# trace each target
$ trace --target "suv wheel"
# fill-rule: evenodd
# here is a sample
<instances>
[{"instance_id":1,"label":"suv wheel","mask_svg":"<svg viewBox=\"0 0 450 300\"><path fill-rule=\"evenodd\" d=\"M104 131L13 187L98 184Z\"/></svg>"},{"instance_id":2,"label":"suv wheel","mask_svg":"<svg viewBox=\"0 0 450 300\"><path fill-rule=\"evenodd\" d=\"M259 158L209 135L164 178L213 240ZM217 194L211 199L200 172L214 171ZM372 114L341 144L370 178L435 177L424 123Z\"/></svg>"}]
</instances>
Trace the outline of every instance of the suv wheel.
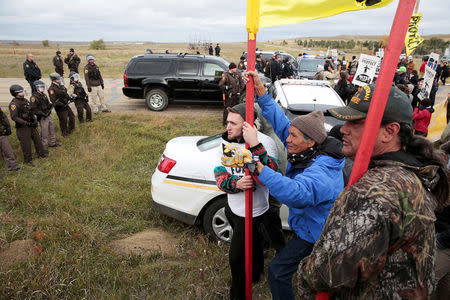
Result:
<instances>
[{"instance_id":1,"label":"suv wheel","mask_svg":"<svg viewBox=\"0 0 450 300\"><path fill-rule=\"evenodd\" d=\"M208 206L204 214L203 219L203 227L205 232L211 241L220 240L229 243L231 241L233 230L230 224L225 215L225 205L227 200L226 197L220 197Z\"/></svg>"},{"instance_id":2,"label":"suv wheel","mask_svg":"<svg viewBox=\"0 0 450 300\"><path fill-rule=\"evenodd\" d=\"M161 111L166 109L168 105L168 96L167 94L164 90L160 89L151 89L146 95L146 103L147 107L151 110L157 111Z\"/></svg>"}]
</instances>

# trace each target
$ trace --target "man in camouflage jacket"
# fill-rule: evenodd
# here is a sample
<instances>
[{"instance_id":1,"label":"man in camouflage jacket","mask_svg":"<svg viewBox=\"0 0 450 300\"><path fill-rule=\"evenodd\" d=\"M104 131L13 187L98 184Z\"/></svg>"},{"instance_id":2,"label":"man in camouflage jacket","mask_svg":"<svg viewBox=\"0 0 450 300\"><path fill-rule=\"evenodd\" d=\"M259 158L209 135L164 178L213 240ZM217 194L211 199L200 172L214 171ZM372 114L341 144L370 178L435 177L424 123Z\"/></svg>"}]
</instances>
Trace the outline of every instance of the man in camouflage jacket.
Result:
<instances>
[{"instance_id":1,"label":"man in camouflage jacket","mask_svg":"<svg viewBox=\"0 0 450 300\"><path fill-rule=\"evenodd\" d=\"M368 171L357 182L341 193L330 212L320 237L316 243L311 254L300 263L297 284L301 299L314 299L316 291L330 292L330 299L427 299L434 290L434 259L436 250L434 225L435 217L434 210L449 202L448 177L431 144L421 137L413 137L411 132L412 110L407 96L396 88L392 87L377 137ZM348 106L328 110L333 116L346 121L341 130L343 134L343 154L354 159L358 148L374 86L366 86L352 98Z\"/></svg>"}]
</instances>

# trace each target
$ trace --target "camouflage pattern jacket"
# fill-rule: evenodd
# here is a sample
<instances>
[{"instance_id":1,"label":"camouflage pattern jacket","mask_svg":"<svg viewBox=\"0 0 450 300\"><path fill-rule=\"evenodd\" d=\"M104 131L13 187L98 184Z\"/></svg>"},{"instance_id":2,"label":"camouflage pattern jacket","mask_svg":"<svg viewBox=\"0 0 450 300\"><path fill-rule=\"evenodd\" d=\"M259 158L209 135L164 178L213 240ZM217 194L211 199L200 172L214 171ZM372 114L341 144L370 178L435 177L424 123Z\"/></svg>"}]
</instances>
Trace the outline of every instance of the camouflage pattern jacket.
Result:
<instances>
[{"instance_id":1,"label":"camouflage pattern jacket","mask_svg":"<svg viewBox=\"0 0 450 300\"><path fill-rule=\"evenodd\" d=\"M314 299L316 291L329 291L331 299L426 299L432 293L434 286L435 231L434 226L435 216L434 211L438 203L448 202L448 177L441 167L431 165L423 166L416 158L402 151L382 155L372 160L368 170L359 181L341 193L331 210L321 235L314 247L312 253L300 263L297 285L301 299Z\"/></svg>"}]
</instances>

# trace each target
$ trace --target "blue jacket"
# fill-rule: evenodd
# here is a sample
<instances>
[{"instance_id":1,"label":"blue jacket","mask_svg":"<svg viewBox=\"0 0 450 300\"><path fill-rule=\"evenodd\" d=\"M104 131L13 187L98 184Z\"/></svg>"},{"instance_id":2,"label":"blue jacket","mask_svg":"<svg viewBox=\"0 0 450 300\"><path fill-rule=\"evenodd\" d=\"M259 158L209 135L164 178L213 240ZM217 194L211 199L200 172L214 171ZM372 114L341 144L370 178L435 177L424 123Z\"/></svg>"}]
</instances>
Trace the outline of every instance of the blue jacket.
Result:
<instances>
[{"instance_id":1,"label":"blue jacket","mask_svg":"<svg viewBox=\"0 0 450 300\"><path fill-rule=\"evenodd\" d=\"M302 239L314 244L320 235L330 210L339 194L344 189L342 170L345 163L345 158L339 159L326 155L317 155L309 166L305 168L294 168L289 162L287 168L286 177L281 174L266 167L264 167L258 178L261 182L269 188L270 194L277 198L278 201L288 206L289 210L289 217L288 221L291 229ZM288 131L291 121L287 118L282 110L276 103L271 96L267 94L256 99L261 108L263 116L270 122L281 141L285 142L288 135Z\"/></svg>"}]
</instances>

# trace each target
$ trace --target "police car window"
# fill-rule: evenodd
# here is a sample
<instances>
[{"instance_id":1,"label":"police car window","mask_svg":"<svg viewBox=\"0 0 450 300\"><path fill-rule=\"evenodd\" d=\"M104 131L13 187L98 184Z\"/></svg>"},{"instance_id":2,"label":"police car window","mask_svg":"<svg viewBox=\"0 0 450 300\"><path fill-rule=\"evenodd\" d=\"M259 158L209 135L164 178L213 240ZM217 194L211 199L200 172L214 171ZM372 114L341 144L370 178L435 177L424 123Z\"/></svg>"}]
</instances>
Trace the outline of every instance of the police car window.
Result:
<instances>
[{"instance_id":1,"label":"police car window","mask_svg":"<svg viewBox=\"0 0 450 300\"><path fill-rule=\"evenodd\" d=\"M200 139L197 143L197 145L198 149L202 152L212 149L219 146L221 144L222 140L222 134L216 134L218 135L211 136L204 138Z\"/></svg>"},{"instance_id":2,"label":"police car window","mask_svg":"<svg viewBox=\"0 0 450 300\"><path fill-rule=\"evenodd\" d=\"M206 76L216 76L217 72L224 72L223 68L216 64L210 63L205 63L204 66L203 71L203 75Z\"/></svg>"},{"instance_id":3,"label":"police car window","mask_svg":"<svg viewBox=\"0 0 450 300\"><path fill-rule=\"evenodd\" d=\"M154 75L165 74L169 70L170 66L170 61L140 61L135 64L133 71L133 73L142 74L156 74Z\"/></svg>"},{"instance_id":4,"label":"police car window","mask_svg":"<svg viewBox=\"0 0 450 300\"><path fill-rule=\"evenodd\" d=\"M198 62L196 62L190 61L192 62L187 61L183 61L179 63L178 72L178 74L189 75L197 75L198 73Z\"/></svg>"}]
</instances>

